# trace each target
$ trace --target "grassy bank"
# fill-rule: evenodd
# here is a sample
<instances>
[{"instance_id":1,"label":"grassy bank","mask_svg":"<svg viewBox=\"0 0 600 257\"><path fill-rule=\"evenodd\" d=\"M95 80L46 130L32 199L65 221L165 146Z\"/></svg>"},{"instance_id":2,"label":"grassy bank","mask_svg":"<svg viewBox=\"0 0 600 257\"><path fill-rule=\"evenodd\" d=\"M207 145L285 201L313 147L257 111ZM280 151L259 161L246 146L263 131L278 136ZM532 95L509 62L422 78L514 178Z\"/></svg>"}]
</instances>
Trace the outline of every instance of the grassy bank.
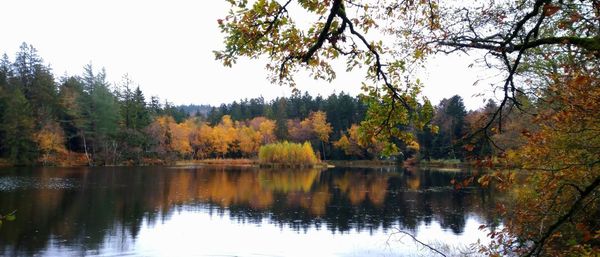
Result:
<instances>
[{"instance_id":1,"label":"grassy bank","mask_svg":"<svg viewBox=\"0 0 600 257\"><path fill-rule=\"evenodd\" d=\"M205 159L203 160L194 160L176 161L174 166L198 166L202 165L207 166L248 166L270 168L327 168L330 164L323 162L311 164L298 164L276 163L262 163L257 159Z\"/></svg>"},{"instance_id":2,"label":"grassy bank","mask_svg":"<svg viewBox=\"0 0 600 257\"><path fill-rule=\"evenodd\" d=\"M187 160L166 161L158 159L144 159L142 163L124 162L118 165L109 165L112 166L210 166L234 166L276 168L329 168L334 167L361 168L384 167L395 167L404 165L395 161L383 160L329 160L325 162L320 161L309 153L307 155L310 161L304 162L297 159L289 159L289 157L296 156L296 158L303 155L288 151L284 154L278 153L277 158L263 159L265 160L255 159L233 159L229 158L219 159ZM430 161L421 161L416 163L414 167L441 169L458 170L472 165L458 160L432 160ZM66 162L59 165L49 163L45 166L73 167L87 166L87 162ZM4 159L0 159L0 167L11 167L15 165ZM303 148L305 154L307 148ZM37 166L44 166L41 163Z\"/></svg>"},{"instance_id":3,"label":"grassy bank","mask_svg":"<svg viewBox=\"0 0 600 257\"><path fill-rule=\"evenodd\" d=\"M203 165L226 166L258 166L258 160L254 159L204 159L202 160L186 160L176 161L175 164L177 166L186 166Z\"/></svg>"}]
</instances>

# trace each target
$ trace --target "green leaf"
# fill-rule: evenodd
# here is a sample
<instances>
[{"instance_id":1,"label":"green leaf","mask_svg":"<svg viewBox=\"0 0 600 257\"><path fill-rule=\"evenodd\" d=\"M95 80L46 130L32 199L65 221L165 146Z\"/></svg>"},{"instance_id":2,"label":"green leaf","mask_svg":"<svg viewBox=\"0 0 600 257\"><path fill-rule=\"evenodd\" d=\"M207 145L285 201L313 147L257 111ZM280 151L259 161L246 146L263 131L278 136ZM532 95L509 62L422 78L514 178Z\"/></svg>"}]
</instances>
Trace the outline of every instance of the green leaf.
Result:
<instances>
[{"instance_id":1,"label":"green leaf","mask_svg":"<svg viewBox=\"0 0 600 257\"><path fill-rule=\"evenodd\" d=\"M14 221L16 218L16 216L14 215L8 215L5 217L6 221Z\"/></svg>"}]
</instances>

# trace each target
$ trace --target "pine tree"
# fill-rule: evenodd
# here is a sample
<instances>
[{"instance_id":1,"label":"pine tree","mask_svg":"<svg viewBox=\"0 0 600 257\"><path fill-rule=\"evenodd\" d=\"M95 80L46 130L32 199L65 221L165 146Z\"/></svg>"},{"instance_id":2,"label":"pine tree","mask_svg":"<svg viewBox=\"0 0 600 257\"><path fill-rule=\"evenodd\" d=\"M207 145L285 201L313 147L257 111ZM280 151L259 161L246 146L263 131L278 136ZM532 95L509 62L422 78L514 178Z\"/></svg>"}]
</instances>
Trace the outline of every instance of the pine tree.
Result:
<instances>
[{"instance_id":1,"label":"pine tree","mask_svg":"<svg viewBox=\"0 0 600 257\"><path fill-rule=\"evenodd\" d=\"M133 103L133 107L135 111L134 120L135 129L140 130L146 127L150 124L150 112L144 97L143 93L138 86L134 92L132 101Z\"/></svg>"},{"instance_id":2,"label":"pine tree","mask_svg":"<svg viewBox=\"0 0 600 257\"><path fill-rule=\"evenodd\" d=\"M11 64L9 60L8 56L5 52L2 57L2 59L0 59L0 86L7 86L9 77L12 77L12 71Z\"/></svg>"},{"instance_id":3,"label":"pine tree","mask_svg":"<svg viewBox=\"0 0 600 257\"><path fill-rule=\"evenodd\" d=\"M33 46L23 43L16 55L15 61L13 65L13 69L15 74L15 79L13 83L19 87L29 102L31 108L34 115L37 129L41 129L46 123L51 122L56 115L58 106L57 99L57 88L52 74L50 68L44 65L42 58L38 55L37 51Z\"/></svg>"},{"instance_id":4,"label":"pine tree","mask_svg":"<svg viewBox=\"0 0 600 257\"><path fill-rule=\"evenodd\" d=\"M30 107L28 102L24 95L19 88L13 88L5 94L4 100L5 106L2 111L2 120L0 124L0 132L3 136L1 144L2 151L9 160L18 165L25 165L33 163L37 157L37 151L35 143L33 142L34 122Z\"/></svg>"},{"instance_id":5,"label":"pine tree","mask_svg":"<svg viewBox=\"0 0 600 257\"><path fill-rule=\"evenodd\" d=\"M116 151L117 146L114 138L118 131L118 123L120 119L119 108L119 104L115 95L113 95L106 80L106 73L104 69L97 74L94 74L93 68L91 64L85 66L83 78L83 86L85 94L82 98L82 105L84 121L84 136L86 143L86 153L90 153L94 158L99 157L98 161L105 163L116 161Z\"/></svg>"},{"instance_id":6,"label":"pine tree","mask_svg":"<svg viewBox=\"0 0 600 257\"><path fill-rule=\"evenodd\" d=\"M150 102L149 105L149 112L150 116L154 118L162 114L162 110L160 102L160 99L156 96L151 96Z\"/></svg>"}]
</instances>

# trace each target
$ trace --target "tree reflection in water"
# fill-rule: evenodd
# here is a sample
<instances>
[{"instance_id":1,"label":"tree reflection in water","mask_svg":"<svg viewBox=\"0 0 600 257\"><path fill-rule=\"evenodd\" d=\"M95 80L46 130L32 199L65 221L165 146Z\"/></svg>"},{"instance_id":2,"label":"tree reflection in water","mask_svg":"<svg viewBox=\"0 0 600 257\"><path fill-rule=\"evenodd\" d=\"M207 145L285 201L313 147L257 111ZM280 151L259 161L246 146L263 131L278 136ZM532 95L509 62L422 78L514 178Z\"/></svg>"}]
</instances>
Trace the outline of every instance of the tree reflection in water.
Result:
<instances>
[{"instance_id":1,"label":"tree reflection in water","mask_svg":"<svg viewBox=\"0 0 600 257\"><path fill-rule=\"evenodd\" d=\"M222 216L228 214L233 221L259 224L266 220L271 223L301 231L313 226L327 229L335 233L352 231L372 231L379 228L387 229L398 226L413 232L419 224L437 221L444 228L458 234L462 233L468 216L476 215L485 223L492 224L492 212L494 205L494 192L474 187L457 191L451 188L449 181L454 178L466 177L468 173L421 171L407 171L399 169L355 169L301 170L268 170L249 168L167 168L162 167L122 168L105 167L101 168L72 168L12 169L0 171L0 213L18 209L18 219L0 227L0 245L6 255L22 252L36 253L49 247L49 242L59 240L60 245L78 245L85 249L98 249L109 234L128 234L135 240L144 222L148 224L168 220L172 213L183 208L199 210Z\"/></svg>"}]
</instances>

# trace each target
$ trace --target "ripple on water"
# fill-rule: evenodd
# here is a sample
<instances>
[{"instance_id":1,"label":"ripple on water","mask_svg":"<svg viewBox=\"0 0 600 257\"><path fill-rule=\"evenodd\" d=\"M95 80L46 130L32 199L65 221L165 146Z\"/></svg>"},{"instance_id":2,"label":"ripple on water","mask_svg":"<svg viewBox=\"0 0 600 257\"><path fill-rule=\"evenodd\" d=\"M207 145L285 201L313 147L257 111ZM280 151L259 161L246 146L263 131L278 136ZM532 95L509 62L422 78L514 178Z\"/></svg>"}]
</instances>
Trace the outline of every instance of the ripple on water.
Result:
<instances>
[{"instance_id":1,"label":"ripple on water","mask_svg":"<svg viewBox=\"0 0 600 257\"><path fill-rule=\"evenodd\" d=\"M42 189L61 190L75 188L77 187L77 183L74 179L64 178L42 178L28 177L9 176L5 177L0 177L0 191L9 191L33 189Z\"/></svg>"}]
</instances>

